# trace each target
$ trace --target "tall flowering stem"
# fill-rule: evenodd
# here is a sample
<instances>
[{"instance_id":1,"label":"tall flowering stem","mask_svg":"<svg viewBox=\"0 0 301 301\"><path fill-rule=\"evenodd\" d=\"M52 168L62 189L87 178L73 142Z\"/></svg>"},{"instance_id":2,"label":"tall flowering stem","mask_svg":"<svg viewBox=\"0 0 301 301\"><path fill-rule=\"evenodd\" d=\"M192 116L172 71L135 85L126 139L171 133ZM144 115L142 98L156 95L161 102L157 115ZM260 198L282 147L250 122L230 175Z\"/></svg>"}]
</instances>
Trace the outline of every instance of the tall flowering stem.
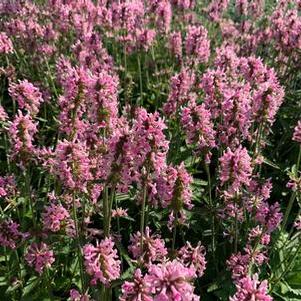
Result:
<instances>
[{"instance_id":1,"label":"tall flowering stem","mask_svg":"<svg viewBox=\"0 0 301 301\"><path fill-rule=\"evenodd\" d=\"M77 210L75 202L75 192L73 192L72 197L72 204L73 216L75 227L75 238L76 240L78 257L80 269L80 274L82 290L83 292L85 289L85 281L83 267L83 262L81 250L81 246L79 228L78 223Z\"/></svg>"},{"instance_id":2,"label":"tall flowering stem","mask_svg":"<svg viewBox=\"0 0 301 301\"><path fill-rule=\"evenodd\" d=\"M143 190L142 201L141 212L140 229L141 237L140 241L141 253L143 253L143 247L144 235L145 221L145 217L147 198L147 186L148 172L149 174L148 167L146 173L144 180Z\"/></svg>"},{"instance_id":3,"label":"tall flowering stem","mask_svg":"<svg viewBox=\"0 0 301 301\"><path fill-rule=\"evenodd\" d=\"M105 186L103 194L103 209L104 227L104 233L105 237L108 237L109 235L110 230L109 221L109 195L108 188L109 187Z\"/></svg>"},{"instance_id":4,"label":"tall flowering stem","mask_svg":"<svg viewBox=\"0 0 301 301\"><path fill-rule=\"evenodd\" d=\"M210 169L210 167L208 163L205 163L205 169L207 174L208 184L208 191L209 203L212 216L211 222L212 240L212 252L214 263L216 266L215 253L216 248L215 225L215 210L212 198L212 193Z\"/></svg>"}]
</instances>

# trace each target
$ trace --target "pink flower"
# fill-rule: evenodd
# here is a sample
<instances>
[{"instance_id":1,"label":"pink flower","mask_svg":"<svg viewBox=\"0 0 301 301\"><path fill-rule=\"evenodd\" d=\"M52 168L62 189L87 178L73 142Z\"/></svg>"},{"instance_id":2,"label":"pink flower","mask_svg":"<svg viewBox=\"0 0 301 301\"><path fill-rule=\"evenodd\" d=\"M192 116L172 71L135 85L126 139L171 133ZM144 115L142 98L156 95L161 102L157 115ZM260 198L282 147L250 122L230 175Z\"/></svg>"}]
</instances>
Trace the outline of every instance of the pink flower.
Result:
<instances>
[{"instance_id":1,"label":"pink flower","mask_svg":"<svg viewBox=\"0 0 301 301\"><path fill-rule=\"evenodd\" d=\"M42 101L43 103L42 94L38 88L26 80L22 80L24 81L19 81L19 83L11 83L9 87L9 92L11 97L15 100L16 100L20 109L26 109L30 114L35 115L39 112L39 108Z\"/></svg>"},{"instance_id":2,"label":"pink flower","mask_svg":"<svg viewBox=\"0 0 301 301\"><path fill-rule=\"evenodd\" d=\"M97 124L101 128L105 128L109 129L114 127L118 114L118 83L119 85L118 77L112 75L108 72L104 70L91 79L91 89L89 92L90 96L90 100L87 107L89 122Z\"/></svg>"},{"instance_id":3,"label":"pink flower","mask_svg":"<svg viewBox=\"0 0 301 301\"><path fill-rule=\"evenodd\" d=\"M52 231L53 232L57 232L59 231L64 227L68 228L66 229L67 233L72 234L73 231L74 233L74 226L73 222L70 218L70 215L68 211L61 205L52 204L49 206L45 207L45 211L42 214L43 229L46 230Z\"/></svg>"},{"instance_id":4,"label":"pink flower","mask_svg":"<svg viewBox=\"0 0 301 301\"><path fill-rule=\"evenodd\" d=\"M194 206L191 202L192 194L191 188L192 178L185 168L184 162L180 164L180 165L176 167L168 166L161 175L157 178L155 182L156 188L156 193L150 195L151 201L154 206L156 206L159 204L164 208L169 207L170 212L168 226L170 230L174 225L175 227L175 222L182 224L185 224L186 217L184 209L190 209Z\"/></svg>"},{"instance_id":5,"label":"pink flower","mask_svg":"<svg viewBox=\"0 0 301 301\"><path fill-rule=\"evenodd\" d=\"M191 282L196 278L195 269L186 267L180 262L176 260L168 261L168 262L155 265L151 265L146 276L145 277L145 281L150 285L151 291L154 296L154 301L166 301L170 300L181 301L196 301L200 299L194 293L194 287Z\"/></svg>"},{"instance_id":6,"label":"pink flower","mask_svg":"<svg viewBox=\"0 0 301 301\"><path fill-rule=\"evenodd\" d=\"M139 47L145 50L146 51L148 51L150 47L151 47L155 40L156 35L156 31L151 29L145 29L139 30L139 28L136 32L137 36L138 44L139 42Z\"/></svg>"},{"instance_id":7,"label":"pink flower","mask_svg":"<svg viewBox=\"0 0 301 301\"><path fill-rule=\"evenodd\" d=\"M34 267L36 271L40 274L42 274L45 268L50 268L53 263L54 263L55 259L53 255L53 251L48 249L50 248L43 242L39 244L33 243L31 244L26 254L25 255L25 259L30 267Z\"/></svg>"},{"instance_id":8,"label":"pink flower","mask_svg":"<svg viewBox=\"0 0 301 301\"><path fill-rule=\"evenodd\" d=\"M125 281L121 288L122 292L122 294L119 299L121 301L153 301L153 299L151 296L151 288L148 283L143 276L141 271L142 270L138 269L134 271L134 276L132 281Z\"/></svg>"},{"instance_id":9,"label":"pink flower","mask_svg":"<svg viewBox=\"0 0 301 301\"><path fill-rule=\"evenodd\" d=\"M50 169L61 181L66 187L70 189L74 189L82 191L86 191L87 187L87 182L92 179L92 175L90 169L90 162L86 147L86 145L80 142L70 142L66 140L62 141L59 141L57 145L54 153L54 157L48 160L48 164Z\"/></svg>"},{"instance_id":10,"label":"pink flower","mask_svg":"<svg viewBox=\"0 0 301 301\"><path fill-rule=\"evenodd\" d=\"M208 35L207 30L202 26L189 25L185 42L186 54L189 56L193 56L197 59L199 63L204 63L208 61L210 54L210 42L207 35Z\"/></svg>"},{"instance_id":11,"label":"pink flower","mask_svg":"<svg viewBox=\"0 0 301 301\"><path fill-rule=\"evenodd\" d=\"M183 246L180 250L178 254L178 259L187 267L193 267L197 273L198 277L202 277L206 268L206 264L205 255L206 252L204 247L201 244L201 242L198 243L196 247L192 247L190 243L186 242L185 246Z\"/></svg>"},{"instance_id":12,"label":"pink flower","mask_svg":"<svg viewBox=\"0 0 301 301\"><path fill-rule=\"evenodd\" d=\"M142 20L145 13L144 8L143 2L140 0L131 0L127 1L124 1L119 3L114 6L113 5L113 9L112 14L113 12L112 18L114 26L116 29L118 28L126 30L128 33L132 33L136 30L135 29L140 27L143 22Z\"/></svg>"},{"instance_id":13,"label":"pink flower","mask_svg":"<svg viewBox=\"0 0 301 301\"><path fill-rule=\"evenodd\" d=\"M0 223L0 245L6 247L10 247L8 248L14 249L22 242L23 242L25 238L26 238L30 235L27 233L23 233L19 231L20 224L16 223L11 220L5 220Z\"/></svg>"},{"instance_id":14,"label":"pink flower","mask_svg":"<svg viewBox=\"0 0 301 301\"><path fill-rule=\"evenodd\" d=\"M117 208L112 210L112 217L127 217L128 215L127 210L128 212L128 209L124 209L119 207Z\"/></svg>"},{"instance_id":15,"label":"pink flower","mask_svg":"<svg viewBox=\"0 0 301 301\"><path fill-rule=\"evenodd\" d=\"M87 301L91 300L89 295L87 294L81 294L75 289L71 289L70 292L70 297L71 301Z\"/></svg>"},{"instance_id":16,"label":"pink flower","mask_svg":"<svg viewBox=\"0 0 301 301\"><path fill-rule=\"evenodd\" d=\"M135 119L132 130L132 142L131 149L133 161L132 164L134 172L142 172L141 168L149 169L149 172L153 172L154 176L159 175L166 166L166 157L169 146L169 142L166 138L164 131L167 127L158 112L153 113L149 113L143 108L138 108L135 115Z\"/></svg>"},{"instance_id":17,"label":"pink flower","mask_svg":"<svg viewBox=\"0 0 301 301\"><path fill-rule=\"evenodd\" d=\"M251 162L251 158L248 154L247 149L240 146L233 152L229 147L225 152L219 160L220 164L220 175L221 185L225 185L227 183L229 186L227 190L229 194L233 194L239 190L244 185L248 186L250 183L252 171Z\"/></svg>"},{"instance_id":18,"label":"pink flower","mask_svg":"<svg viewBox=\"0 0 301 301\"><path fill-rule=\"evenodd\" d=\"M154 11L156 18L156 24L158 28L161 32L165 33L169 32L171 26L172 14L172 10L171 6L170 1L166 0L158 0Z\"/></svg>"},{"instance_id":19,"label":"pink flower","mask_svg":"<svg viewBox=\"0 0 301 301\"><path fill-rule=\"evenodd\" d=\"M5 32L0 32L0 54L8 54L13 52L13 45L11 40L7 35Z\"/></svg>"},{"instance_id":20,"label":"pink flower","mask_svg":"<svg viewBox=\"0 0 301 301\"><path fill-rule=\"evenodd\" d=\"M183 68L180 72L171 78L170 85L170 90L167 101L164 105L163 109L165 114L169 116L174 116L182 105L187 103L191 97L190 94L195 81L195 75L193 71Z\"/></svg>"},{"instance_id":21,"label":"pink flower","mask_svg":"<svg viewBox=\"0 0 301 301\"><path fill-rule=\"evenodd\" d=\"M266 67L260 59L253 57L249 57L247 58L240 58L240 71L244 74L245 78L249 81L254 90L252 97L252 105L251 109L252 113L252 119L255 121L260 122L264 121L270 124L274 122L275 117L284 99L284 89L281 87L277 78L277 75L273 69Z\"/></svg>"},{"instance_id":22,"label":"pink flower","mask_svg":"<svg viewBox=\"0 0 301 301\"><path fill-rule=\"evenodd\" d=\"M15 117L9 129L12 151L12 158L19 158L21 162L26 163L35 153L35 149L33 143L33 138L37 131L37 126L32 119L30 115L23 115L21 111L18 111L18 113Z\"/></svg>"},{"instance_id":23,"label":"pink flower","mask_svg":"<svg viewBox=\"0 0 301 301\"><path fill-rule=\"evenodd\" d=\"M212 21L216 22L220 20L223 14L226 10L228 6L229 2L229 0L212 0L209 5L206 9L206 11Z\"/></svg>"},{"instance_id":24,"label":"pink flower","mask_svg":"<svg viewBox=\"0 0 301 301\"><path fill-rule=\"evenodd\" d=\"M84 245L83 252L85 260L85 265L87 273L92 276L91 284L96 285L98 281L108 286L110 282L119 278L120 276L120 266L121 262L118 259L117 251L114 247L114 243L111 238L106 238L101 241L96 243L96 247L91 244Z\"/></svg>"},{"instance_id":25,"label":"pink flower","mask_svg":"<svg viewBox=\"0 0 301 301\"><path fill-rule=\"evenodd\" d=\"M180 31L175 31L170 34L169 43L169 47L171 51L178 59L182 58L182 36Z\"/></svg>"},{"instance_id":26,"label":"pink flower","mask_svg":"<svg viewBox=\"0 0 301 301\"><path fill-rule=\"evenodd\" d=\"M8 199L11 197L15 196L17 192L16 182L15 181L15 177L13 176L7 176L1 177L0 175L0 198L3 198Z\"/></svg>"},{"instance_id":27,"label":"pink flower","mask_svg":"<svg viewBox=\"0 0 301 301\"><path fill-rule=\"evenodd\" d=\"M192 98L188 104L188 106L183 109L181 115L181 123L186 135L186 140L188 145L196 145L196 150L204 155L208 161L210 157L210 150L216 146L215 141L215 131L213 128L213 124L211 120L211 115L210 111L206 109L204 104L198 106Z\"/></svg>"},{"instance_id":28,"label":"pink flower","mask_svg":"<svg viewBox=\"0 0 301 301\"><path fill-rule=\"evenodd\" d=\"M301 37L300 33L301 23L301 19L299 13L299 7L296 5L298 1L279 1L277 6L270 18L271 25L270 28L270 35L272 39L276 42L276 46L280 51L284 53L285 57L287 57L301 48Z\"/></svg>"},{"instance_id":29,"label":"pink flower","mask_svg":"<svg viewBox=\"0 0 301 301\"><path fill-rule=\"evenodd\" d=\"M280 206L278 202L277 202L272 205L270 205L266 202L262 202L258 208L256 214L256 220L266 227L267 231L269 233L275 230L279 225L282 219L283 214L281 212Z\"/></svg>"},{"instance_id":30,"label":"pink flower","mask_svg":"<svg viewBox=\"0 0 301 301\"><path fill-rule=\"evenodd\" d=\"M258 275L256 274L252 276L247 276L239 281L236 285L236 290L237 290L234 296L229 299L231 301L248 301L252 300L257 301L271 301L274 299L268 295L267 292L268 288L268 284L267 280L265 280L261 282L258 280Z\"/></svg>"},{"instance_id":31,"label":"pink flower","mask_svg":"<svg viewBox=\"0 0 301 301\"><path fill-rule=\"evenodd\" d=\"M143 260L141 261L147 265L151 263L164 261L163 260L168 253L164 242L159 235L151 235L150 230L147 226L144 233L143 238L143 251L141 254L141 233L139 232L131 236L130 241L131 245L129 247L129 251L133 254L133 258Z\"/></svg>"},{"instance_id":32,"label":"pink flower","mask_svg":"<svg viewBox=\"0 0 301 301\"><path fill-rule=\"evenodd\" d=\"M219 144L224 144L227 146L237 146L243 139L249 139L249 130L251 123L251 96L250 85L244 82L236 82L237 75L233 75L234 79L223 71L218 68L215 72L210 70L203 75L201 86L204 90L206 95L205 100L205 105L207 109L210 109L212 116L217 122L217 132ZM219 59L218 64L227 66L233 64L237 69L237 64L236 60L232 58L232 54L231 50L225 57L221 56ZM228 57L229 54L230 60Z\"/></svg>"},{"instance_id":33,"label":"pink flower","mask_svg":"<svg viewBox=\"0 0 301 301\"><path fill-rule=\"evenodd\" d=\"M301 215L299 215L296 219L294 223L294 227L298 230L301 230Z\"/></svg>"},{"instance_id":34,"label":"pink flower","mask_svg":"<svg viewBox=\"0 0 301 301\"><path fill-rule=\"evenodd\" d=\"M172 4L178 8L183 10L190 9L194 9L195 5L195 0L171 0Z\"/></svg>"},{"instance_id":35,"label":"pink flower","mask_svg":"<svg viewBox=\"0 0 301 301\"><path fill-rule=\"evenodd\" d=\"M61 57L57 64L57 78L62 87L63 95L59 96L58 101L60 109L59 119L60 123L60 130L71 137L77 137L82 136L88 126L87 121L83 117L87 110L87 100L94 100L98 95L98 91L95 91L92 87L95 80L89 71L81 67L74 68L68 59ZM93 114L98 114L98 112L93 111ZM98 103L95 103L94 109Z\"/></svg>"},{"instance_id":36,"label":"pink flower","mask_svg":"<svg viewBox=\"0 0 301 301\"><path fill-rule=\"evenodd\" d=\"M298 121L298 122L295 128L294 129L293 140L299 143L301 143L301 121Z\"/></svg>"},{"instance_id":37,"label":"pink flower","mask_svg":"<svg viewBox=\"0 0 301 301\"><path fill-rule=\"evenodd\" d=\"M236 282L246 276L248 272L249 265L251 261L249 254L241 254L241 252L240 252L236 254L232 254L229 260L227 260L227 266L229 270L231 270L232 275L232 279Z\"/></svg>"}]
</instances>

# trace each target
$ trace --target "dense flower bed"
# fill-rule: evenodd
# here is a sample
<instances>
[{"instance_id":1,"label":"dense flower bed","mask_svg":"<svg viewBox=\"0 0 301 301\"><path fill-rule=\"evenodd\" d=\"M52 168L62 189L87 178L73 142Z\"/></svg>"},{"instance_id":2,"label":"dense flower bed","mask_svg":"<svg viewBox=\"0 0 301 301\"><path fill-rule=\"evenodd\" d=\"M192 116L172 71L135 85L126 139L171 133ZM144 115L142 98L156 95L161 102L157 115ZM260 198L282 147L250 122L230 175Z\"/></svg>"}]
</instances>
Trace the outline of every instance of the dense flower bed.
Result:
<instances>
[{"instance_id":1,"label":"dense flower bed","mask_svg":"<svg viewBox=\"0 0 301 301\"><path fill-rule=\"evenodd\" d=\"M0 292L3 300L59 300L182 301L215 300L246 301L301 300L301 202L300 198L301 122L300 58L301 48L301 2L297 0L219 0L207 1L185 0L24 0L20 1L2 0L0 4L0 231Z\"/></svg>"}]
</instances>

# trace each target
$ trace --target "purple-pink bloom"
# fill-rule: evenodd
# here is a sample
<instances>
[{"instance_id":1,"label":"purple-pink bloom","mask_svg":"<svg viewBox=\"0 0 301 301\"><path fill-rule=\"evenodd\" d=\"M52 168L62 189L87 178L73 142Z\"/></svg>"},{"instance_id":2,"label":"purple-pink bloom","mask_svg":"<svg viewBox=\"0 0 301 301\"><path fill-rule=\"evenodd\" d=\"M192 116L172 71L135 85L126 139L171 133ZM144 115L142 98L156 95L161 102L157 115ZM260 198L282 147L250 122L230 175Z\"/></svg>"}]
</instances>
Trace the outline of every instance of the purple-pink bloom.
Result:
<instances>
[{"instance_id":1,"label":"purple-pink bloom","mask_svg":"<svg viewBox=\"0 0 301 301\"><path fill-rule=\"evenodd\" d=\"M236 294L228 300L233 301L272 301L273 299L272 297L268 295L268 284L267 280L265 280L261 282L258 280L258 276L259 275L255 274L252 276L247 276L241 279L236 285Z\"/></svg>"},{"instance_id":2,"label":"purple-pink bloom","mask_svg":"<svg viewBox=\"0 0 301 301\"><path fill-rule=\"evenodd\" d=\"M66 232L72 236L72 235L74 231L74 224L72 220L70 219L70 215L69 213L62 205L58 204L52 204L49 206L47 206L42 214L42 217L43 229L48 231L57 232L64 228L66 229Z\"/></svg>"},{"instance_id":3,"label":"purple-pink bloom","mask_svg":"<svg viewBox=\"0 0 301 301\"><path fill-rule=\"evenodd\" d=\"M172 53L179 59L183 58L182 57L182 36L180 31L175 31L170 34L169 43L169 47Z\"/></svg>"},{"instance_id":4,"label":"purple-pink bloom","mask_svg":"<svg viewBox=\"0 0 301 301\"><path fill-rule=\"evenodd\" d=\"M151 234L150 228L146 227L145 232L143 236L143 250L141 253L141 234L139 231L135 234L131 235L130 239L130 243L129 250L133 255L134 259L140 259L144 264L148 265L155 262L159 262L163 261L168 252L167 251L164 240L158 235Z\"/></svg>"},{"instance_id":5,"label":"purple-pink bloom","mask_svg":"<svg viewBox=\"0 0 301 301\"><path fill-rule=\"evenodd\" d=\"M163 107L164 113L169 116L174 116L182 105L187 103L190 99L191 90L194 84L195 80L195 76L194 72L186 68L182 68L180 72L171 78L170 83L170 90L167 101Z\"/></svg>"},{"instance_id":6,"label":"purple-pink bloom","mask_svg":"<svg viewBox=\"0 0 301 301\"><path fill-rule=\"evenodd\" d=\"M172 212L176 213L183 213L183 208L190 209L194 206L191 204L192 192L190 186L192 182L192 177L187 171L183 162L180 165L175 167L169 166L160 174L156 180L156 194L152 196L152 201L155 205L159 204L164 208L169 207Z\"/></svg>"},{"instance_id":7,"label":"purple-pink bloom","mask_svg":"<svg viewBox=\"0 0 301 301\"><path fill-rule=\"evenodd\" d=\"M19 244L23 242L23 240L30 234L26 233L22 233L19 229L20 225L17 223L11 220L5 220L0 223L0 245L6 247L13 249L15 249Z\"/></svg>"},{"instance_id":8,"label":"purple-pink bloom","mask_svg":"<svg viewBox=\"0 0 301 301\"><path fill-rule=\"evenodd\" d=\"M118 257L117 251L114 247L114 243L111 238L106 238L101 241L96 243L96 246L88 244L83 247L83 253L85 260L85 265L87 273L92 277L91 284L96 285L98 281L108 286L110 282L119 278L120 274L120 265L121 263Z\"/></svg>"},{"instance_id":9,"label":"purple-pink bloom","mask_svg":"<svg viewBox=\"0 0 301 301\"><path fill-rule=\"evenodd\" d=\"M232 275L232 279L236 282L238 281L247 275L248 271L249 265L251 261L249 254L243 254L239 252L235 254L232 254L229 260L227 260L227 266L230 271L231 271Z\"/></svg>"},{"instance_id":10,"label":"purple-pink bloom","mask_svg":"<svg viewBox=\"0 0 301 301\"><path fill-rule=\"evenodd\" d=\"M301 121L298 121L298 122L295 128L294 129L293 140L299 143L301 143Z\"/></svg>"},{"instance_id":11,"label":"purple-pink bloom","mask_svg":"<svg viewBox=\"0 0 301 301\"><path fill-rule=\"evenodd\" d=\"M192 283L196 277L195 268L185 267L180 261L175 260L155 265L151 265L148 270L145 280L150 286L154 301L167 301L171 300L180 301L198 301L199 297L194 294L194 287Z\"/></svg>"},{"instance_id":12,"label":"purple-pink bloom","mask_svg":"<svg viewBox=\"0 0 301 301\"><path fill-rule=\"evenodd\" d=\"M136 269L138 270L135 270L134 275L132 281L125 281L121 288L122 292L122 294L119 298L120 301L153 301L153 299L151 295L151 288L149 284L145 279L140 269Z\"/></svg>"},{"instance_id":13,"label":"purple-pink bloom","mask_svg":"<svg viewBox=\"0 0 301 301\"><path fill-rule=\"evenodd\" d=\"M294 227L298 230L301 230L301 215L299 215L296 219L294 223Z\"/></svg>"},{"instance_id":14,"label":"purple-pink bloom","mask_svg":"<svg viewBox=\"0 0 301 301\"><path fill-rule=\"evenodd\" d=\"M87 294L81 294L75 289L71 289L69 293L70 293L70 297L71 301L87 301L91 300L89 295Z\"/></svg>"},{"instance_id":15,"label":"purple-pink bloom","mask_svg":"<svg viewBox=\"0 0 301 301\"><path fill-rule=\"evenodd\" d=\"M92 179L92 175L90 169L90 161L86 146L84 143L78 142L72 142L65 140L63 141L59 141L53 154L53 158L49 159L48 164L50 169L61 181L66 187L70 189L74 189L82 191L86 191L87 187L87 182Z\"/></svg>"},{"instance_id":16,"label":"purple-pink bloom","mask_svg":"<svg viewBox=\"0 0 301 301\"><path fill-rule=\"evenodd\" d=\"M270 205L266 202L261 202L257 210L255 218L259 222L264 226L265 226L268 233L269 233L275 230L279 225L282 219L283 214L281 212L280 206L278 202L274 203L275 204Z\"/></svg>"},{"instance_id":17,"label":"purple-pink bloom","mask_svg":"<svg viewBox=\"0 0 301 301\"><path fill-rule=\"evenodd\" d=\"M31 244L25 255L25 259L28 264L30 267L34 267L35 271L39 273L40 274L42 274L45 269L51 267L55 260L53 253L46 244L42 242L41 244L33 243Z\"/></svg>"},{"instance_id":18,"label":"purple-pink bloom","mask_svg":"<svg viewBox=\"0 0 301 301\"><path fill-rule=\"evenodd\" d=\"M229 194L233 194L236 192L238 192L243 185L248 186L250 183L252 172L251 162L251 158L248 153L246 148L239 146L236 150L232 151L229 147L224 153L223 156L219 159L220 165L220 177L221 185L228 185L227 191Z\"/></svg>"},{"instance_id":19,"label":"purple-pink bloom","mask_svg":"<svg viewBox=\"0 0 301 301\"><path fill-rule=\"evenodd\" d=\"M196 58L200 63L204 63L208 61L210 54L210 41L208 38L208 33L206 29L202 26L190 25L188 27L185 43L186 54L189 56L192 56Z\"/></svg>"},{"instance_id":20,"label":"purple-pink bloom","mask_svg":"<svg viewBox=\"0 0 301 301\"><path fill-rule=\"evenodd\" d=\"M17 192L17 190L15 178L14 176L7 176L1 177L0 175L0 198L3 198L8 199L11 197L15 196Z\"/></svg>"},{"instance_id":21,"label":"purple-pink bloom","mask_svg":"<svg viewBox=\"0 0 301 301\"><path fill-rule=\"evenodd\" d=\"M33 140L34 136L37 132L37 126L30 115L25 115L19 110L12 123L9 129L11 143L12 153L12 157L20 159L21 162L27 162L35 153L35 148L33 144Z\"/></svg>"},{"instance_id":22,"label":"purple-pink bloom","mask_svg":"<svg viewBox=\"0 0 301 301\"><path fill-rule=\"evenodd\" d=\"M26 111L33 115L35 115L39 112L39 108L42 101L43 103L42 94L38 88L36 87L31 83L26 80L22 80L24 81L19 81L19 83L10 83L9 88L9 93L12 98L17 102L20 109L26 109Z\"/></svg>"},{"instance_id":23,"label":"purple-pink bloom","mask_svg":"<svg viewBox=\"0 0 301 301\"><path fill-rule=\"evenodd\" d=\"M5 32L0 32L0 54L8 54L13 52L13 45L11 40L7 35Z\"/></svg>"},{"instance_id":24,"label":"purple-pink bloom","mask_svg":"<svg viewBox=\"0 0 301 301\"><path fill-rule=\"evenodd\" d=\"M194 247L189 243L191 242L186 242L186 243L179 251L178 256L178 260L182 262L185 266L194 268L198 276L198 277L202 277L206 268L206 261L205 256L206 252L204 246L201 245L201 242L198 243L196 247Z\"/></svg>"},{"instance_id":25,"label":"purple-pink bloom","mask_svg":"<svg viewBox=\"0 0 301 301\"><path fill-rule=\"evenodd\" d=\"M181 123L185 133L186 137L186 141L188 145L196 145L196 153L200 153L205 156L206 161L210 160L210 150L216 146L215 141L215 136L216 134L213 128L213 124L211 120L211 114L209 110L205 108L205 104L197 105L193 98L189 103L187 107L183 108L181 115Z\"/></svg>"},{"instance_id":26,"label":"purple-pink bloom","mask_svg":"<svg viewBox=\"0 0 301 301\"><path fill-rule=\"evenodd\" d=\"M208 6L205 10L209 17L212 21L216 22L220 20L224 12L227 8L229 3L229 0L212 0Z\"/></svg>"}]
</instances>

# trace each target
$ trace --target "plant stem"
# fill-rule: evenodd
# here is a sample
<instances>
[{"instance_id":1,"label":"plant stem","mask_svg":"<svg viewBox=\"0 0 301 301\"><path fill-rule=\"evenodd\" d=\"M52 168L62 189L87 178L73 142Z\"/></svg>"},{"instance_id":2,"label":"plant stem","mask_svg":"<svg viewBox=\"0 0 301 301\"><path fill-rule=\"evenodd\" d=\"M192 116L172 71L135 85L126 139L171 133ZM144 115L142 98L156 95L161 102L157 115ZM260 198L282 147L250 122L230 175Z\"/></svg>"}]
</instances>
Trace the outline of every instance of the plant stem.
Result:
<instances>
[{"instance_id":1,"label":"plant stem","mask_svg":"<svg viewBox=\"0 0 301 301\"><path fill-rule=\"evenodd\" d=\"M286 227L287 223L291 210L293 206L294 201L297 195L297 193L298 192L294 191L291 196L287 207L286 210L283 221L282 225L282 229L283 231ZM299 148L299 152L296 167L296 173L298 174L300 164L301 156L301 145Z\"/></svg>"},{"instance_id":2,"label":"plant stem","mask_svg":"<svg viewBox=\"0 0 301 301\"><path fill-rule=\"evenodd\" d=\"M26 171L24 173L25 183L25 187L29 202L29 205L32 216L33 225L36 230L36 221L34 209L33 202L31 194L30 183L30 173Z\"/></svg>"},{"instance_id":3,"label":"plant stem","mask_svg":"<svg viewBox=\"0 0 301 301\"><path fill-rule=\"evenodd\" d=\"M108 188L106 185L104 189L103 207L104 227L104 233L105 237L108 237L109 235L109 222L108 218L109 210L108 190Z\"/></svg>"},{"instance_id":4,"label":"plant stem","mask_svg":"<svg viewBox=\"0 0 301 301\"><path fill-rule=\"evenodd\" d=\"M84 292L85 288L85 282L83 268L82 256L81 249L79 233L78 222L76 209L75 202L75 194L73 191L73 198L72 196L73 204L73 216L75 227L76 236L75 238L76 240L78 257L80 269L80 273L82 289L82 292Z\"/></svg>"},{"instance_id":5,"label":"plant stem","mask_svg":"<svg viewBox=\"0 0 301 301\"><path fill-rule=\"evenodd\" d=\"M111 192L111 194L108 206L108 234L109 236L111 225L112 209L113 203L115 198L116 190L115 185L113 185Z\"/></svg>"},{"instance_id":6,"label":"plant stem","mask_svg":"<svg viewBox=\"0 0 301 301\"><path fill-rule=\"evenodd\" d=\"M291 259L288 264L284 270L281 274L279 278L278 276L277 278L274 282L273 280L273 285L272 285L270 290L272 291L275 286L277 285L280 280L282 280L285 275L289 270L291 267L291 266L295 259L301 249L301 242L299 242L299 245L297 249L292 257L290 256L289 256Z\"/></svg>"},{"instance_id":7,"label":"plant stem","mask_svg":"<svg viewBox=\"0 0 301 301\"><path fill-rule=\"evenodd\" d=\"M175 248L175 246L177 231L178 215L178 213L176 213L176 217L175 218L173 231L172 244L172 254L174 254Z\"/></svg>"},{"instance_id":8,"label":"plant stem","mask_svg":"<svg viewBox=\"0 0 301 301\"><path fill-rule=\"evenodd\" d=\"M209 164L205 164L205 169L207 174L208 184L208 189L209 203L212 215L211 227L212 233L212 253L214 261L215 263L215 251L216 247L215 236L215 212L212 212L214 208L213 207L213 203L211 189L211 177L210 173Z\"/></svg>"},{"instance_id":9,"label":"plant stem","mask_svg":"<svg viewBox=\"0 0 301 301\"><path fill-rule=\"evenodd\" d=\"M137 58L138 64L139 78L140 94L140 106L143 106L143 94L142 79L141 61L140 54L138 54Z\"/></svg>"},{"instance_id":10,"label":"plant stem","mask_svg":"<svg viewBox=\"0 0 301 301\"><path fill-rule=\"evenodd\" d=\"M140 230L141 236L140 246L141 248L141 253L143 253L143 243L144 235L145 217L146 200L147 198L147 180L145 180L143 191L143 196L141 212Z\"/></svg>"}]
</instances>

